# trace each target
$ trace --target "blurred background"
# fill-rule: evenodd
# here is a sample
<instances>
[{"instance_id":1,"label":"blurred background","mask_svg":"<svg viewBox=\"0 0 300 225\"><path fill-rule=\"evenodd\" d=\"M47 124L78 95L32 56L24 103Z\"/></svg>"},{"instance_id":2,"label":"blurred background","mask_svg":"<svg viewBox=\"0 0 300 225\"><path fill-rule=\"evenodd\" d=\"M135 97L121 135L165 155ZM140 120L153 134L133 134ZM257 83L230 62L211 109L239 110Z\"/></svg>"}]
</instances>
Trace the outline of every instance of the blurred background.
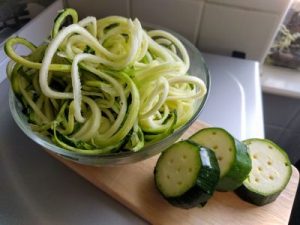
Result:
<instances>
[{"instance_id":1,"label":"blurred background","mask_svg":"<svg viewBox=\"0 0 300 225\"><path fill-rule=\"evenodd\" d=\"M52 0L0 0L0 43L4 41L8 36L12 34L19 29L37 15L54 1Z\"/></svg>"}]
</instances>

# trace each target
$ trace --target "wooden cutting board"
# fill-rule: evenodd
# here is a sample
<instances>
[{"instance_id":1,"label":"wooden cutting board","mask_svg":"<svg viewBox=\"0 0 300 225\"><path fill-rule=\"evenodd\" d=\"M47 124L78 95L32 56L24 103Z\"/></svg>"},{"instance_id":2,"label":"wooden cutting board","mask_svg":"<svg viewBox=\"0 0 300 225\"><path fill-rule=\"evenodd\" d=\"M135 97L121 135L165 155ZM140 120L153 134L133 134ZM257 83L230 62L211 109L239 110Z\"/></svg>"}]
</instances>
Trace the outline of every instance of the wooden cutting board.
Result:
<instances>
[{"instance_id":1,"label":"wooden cutting board","mask_svg":"<svg viewBox=\"0 0 300 225\"><path fill-rule=\"evenodd\" d=\"M298 184L299 180L299 173L293 166L293 173L289 183L286 188L281 194L276 201L266 206L258 207L245 202L240 199L233 193L228 193L216 192L204 208L196 208L187 210L176 208L167 203L159 194L154 185L153 170L158 156L133 164L111 167L94 167L81 165L61 158L62 157L54 156L68 167L123 204L152 224L159 225L189 225L204 224L217 225L221 224L242 225L287 225L289 220L290 215ZM207 126L206 124L196 121L182 137L187 138L197 130Z\"/></svg>"}]
</instances>

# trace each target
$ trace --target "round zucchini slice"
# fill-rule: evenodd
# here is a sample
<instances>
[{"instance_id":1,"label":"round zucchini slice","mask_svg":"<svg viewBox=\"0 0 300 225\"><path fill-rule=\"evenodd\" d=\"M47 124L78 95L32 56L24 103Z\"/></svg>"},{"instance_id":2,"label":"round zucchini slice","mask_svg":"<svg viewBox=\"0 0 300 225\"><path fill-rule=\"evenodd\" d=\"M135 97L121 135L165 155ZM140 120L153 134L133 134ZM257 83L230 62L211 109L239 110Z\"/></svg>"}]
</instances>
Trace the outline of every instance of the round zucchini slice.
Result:
<instances>
[{"instance_id":1,"label":"round zucchini slice","mask_svg":"<svg viewBox=\"0 0 300 225\"><path fill-rule=\"evenodd\" d=\"M220 179L216 189L219 191L232 191L241 186L243 182L247 177L251 169L251 160L247 152L247 146L233 137L232 135L222 128L213 127L211 128L206 128L199 131L189 138L191 140L197 143L210 149L215 152L219 165L221 174L220 175Z\"/></svg>"},{"instance_id":2,"label":"round zucchini slice","mask_svg":"<svg viewBox=\"0 0 300 225\"><path fill-rule=\"evenodd\" d=\"M210 197L212 196L219 179L220 170L214 152L189 141L182 141L174 144L161 154L154 169L156 187L166 200L174 206L184 208L200 207L204 206Z\"/></svg>"},{"instance_id":3,"label":"round zucchini slice","mask_svg":"<svg viewBox=\"0 0 300 225\"><path fill-rule=\"evenodd\" d=\"M258 205L264 205L274 201L284 189L289 181L291 176L292 170L291 164L289 159L287 155L284 150L277 145L271 141L266 139L248 139L243 142L248 146L248 151L252 160L252 169L248 177L240 188L236 190L236 193L243 199L253 204Z\"/></svg>"}]
</instances>

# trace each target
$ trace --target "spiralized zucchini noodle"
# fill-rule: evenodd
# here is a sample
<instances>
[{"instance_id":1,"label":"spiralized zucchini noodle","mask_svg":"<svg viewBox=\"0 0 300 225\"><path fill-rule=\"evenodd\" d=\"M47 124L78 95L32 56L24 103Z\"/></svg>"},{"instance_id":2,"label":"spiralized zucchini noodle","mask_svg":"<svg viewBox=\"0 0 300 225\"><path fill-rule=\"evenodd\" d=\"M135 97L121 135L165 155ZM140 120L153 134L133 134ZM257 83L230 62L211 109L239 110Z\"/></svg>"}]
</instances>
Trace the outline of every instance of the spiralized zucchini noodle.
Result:
<instances>
[{"instance_id":1,"label":"spiralized zucchini noodle","mask_svg":"<svg viewBox=\"0 0 300 225\"><path fill-rule=\"evenodd\" d=\"M40 46L36 46L27 40L19 37L13 37L8 39L5 44L5 52L12 60L7 67L7 75L11 83L12 90L23 106L23 110L33 130L52 139L54 143L68 150L84 154L94 155L111 153L123 151L138 151L146 145L156 142L164 138L189 121L195 112L195 102L203 97L206 93L205 83L200 79L188 74L190 63L189 55L181 42L172 34L162 30L145 31L137 18L133 20L118 16L106 17L98 20L94 17L87 17L79 21L77 13L74 9L69 8L59 12L48 40ZM32 52L26 56L19 56L13 48L17 45L23 45ZM71 25L63 26L68 18L72 19Z\"/></svg>"}]
</instances>

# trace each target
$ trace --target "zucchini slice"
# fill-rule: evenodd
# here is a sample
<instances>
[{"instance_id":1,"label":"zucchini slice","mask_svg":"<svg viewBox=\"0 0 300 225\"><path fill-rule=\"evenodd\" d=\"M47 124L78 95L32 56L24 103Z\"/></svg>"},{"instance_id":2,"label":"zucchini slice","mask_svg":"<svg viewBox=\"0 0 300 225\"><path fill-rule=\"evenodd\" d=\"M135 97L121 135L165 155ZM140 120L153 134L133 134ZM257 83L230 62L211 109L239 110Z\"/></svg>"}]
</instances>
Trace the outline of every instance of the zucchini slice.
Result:
<instances>
[{"instance_id":1,"label":"zucchini slice","mask_svg":"<svg viewBox=\"0 0 300 225\"><path fill-rule=\"evenodd\" d=\"M220 170L214 152L189 141L182 141L174 144L161 154L154 170L156 187L166 200L174 206L187 209L194 207L203 207L211 196L212 196L219 179Z\"/></svg>"},{"instance_id":2,"label":"zucchini slice","mask_svg":"<svg viewBox=\"0 0 300 225\"><path fill-rule=\"evenodd\" d=\"M243 182L247 177L251 169L251 160L247 152L247 146L233 137L233 136L224 129L220 128L212 127L214 128L206 128L199 131L189 138L191 140L214 151L216 155L219 164L220 170L220 179L216 189L219 191L232 191L241 186Z\"/></svg>"},{"instance_id":3,"label":"zucchini slice","mask_svg":"<svg viewBox=\"0 0 300 225\"><path fill-rule=\"evenodd\" d=\"M292 169L290 161L287 155L284 150L270 140L262 139L248 139L243 142L248 146L248 151L251 157L252 161L252 169L247 179L244 181L242 186L235 191L240 197L246 201L259 206L267 204L272 202L276 200L276 199L289 182L292 173Z\"/></svg>"}]
</instances>

